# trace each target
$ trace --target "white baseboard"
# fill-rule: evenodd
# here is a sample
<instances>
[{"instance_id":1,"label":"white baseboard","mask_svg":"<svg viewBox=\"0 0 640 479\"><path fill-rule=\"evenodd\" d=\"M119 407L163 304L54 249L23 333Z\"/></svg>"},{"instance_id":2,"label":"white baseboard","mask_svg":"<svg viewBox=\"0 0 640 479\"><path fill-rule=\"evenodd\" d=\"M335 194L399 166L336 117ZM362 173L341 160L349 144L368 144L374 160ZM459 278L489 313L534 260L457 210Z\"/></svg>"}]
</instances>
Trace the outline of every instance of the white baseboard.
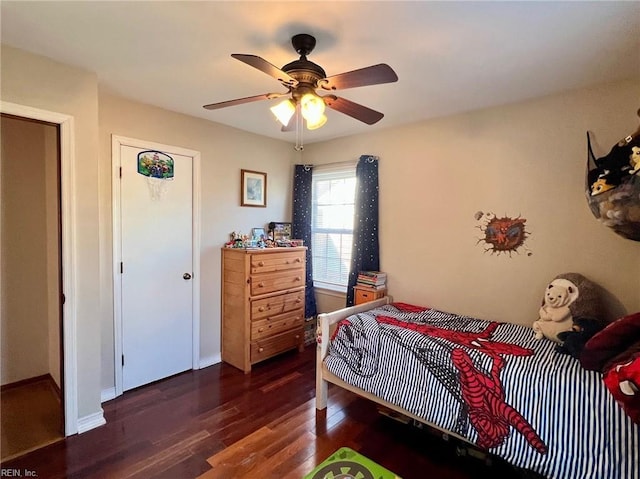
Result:
<instances>
[{"instance_id":1,"label":"white baseboard","mask_svg":"<svg viewBox=\"0 0 640 479\"><path fill-rule=\"evenodd\" d=\"M115 387L110 387L112 388L105 389L101 391L101 403L114 399L116 396L116 392Z\"/></svg>"},{"instance_id":2,"label":"white baseboard","mask_svg":"<svg viewBox=\"0 0 640 479\"><path fill-rule=\"evenodd\" d=\"M104 417L104 411L101 407L99 412L80 418L78 418L78 425L77 423L78 434L81 434L95 428L106 424L106 421Z\"/></svg>"},{"instance_id":3,"label":"white baseboard","mask_svg":"<svg viewBox=\"0 0 640 479\"><path fill-rule=\"evenodd\" d=\"M199 365L199 368L202 369L213 365L221 362L222 361L221 357L221 353L218 353L209 357L201 358Z\"/></svg>"}]
</instances>

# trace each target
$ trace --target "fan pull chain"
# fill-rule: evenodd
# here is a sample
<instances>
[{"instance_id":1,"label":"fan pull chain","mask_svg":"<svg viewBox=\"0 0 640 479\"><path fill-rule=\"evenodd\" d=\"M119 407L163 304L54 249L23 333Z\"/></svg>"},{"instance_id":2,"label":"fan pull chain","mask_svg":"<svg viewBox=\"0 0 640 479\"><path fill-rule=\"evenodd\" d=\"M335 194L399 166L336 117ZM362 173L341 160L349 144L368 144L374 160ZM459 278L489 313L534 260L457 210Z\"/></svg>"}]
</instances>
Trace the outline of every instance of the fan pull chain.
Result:
<instances>
[{"instance_id":1,"label":"fan pull chain","mask_svg":"<svg viewBox=\"0 0 640 479\"><path fill-rule=\"evenodd\" d=\"M295 151L303 151L304 148L303 143L303 119L301 114L299 105L297 105L297 109L295 118L296 124L296 144L294 148Z\"/></svg>"}]
</instances>

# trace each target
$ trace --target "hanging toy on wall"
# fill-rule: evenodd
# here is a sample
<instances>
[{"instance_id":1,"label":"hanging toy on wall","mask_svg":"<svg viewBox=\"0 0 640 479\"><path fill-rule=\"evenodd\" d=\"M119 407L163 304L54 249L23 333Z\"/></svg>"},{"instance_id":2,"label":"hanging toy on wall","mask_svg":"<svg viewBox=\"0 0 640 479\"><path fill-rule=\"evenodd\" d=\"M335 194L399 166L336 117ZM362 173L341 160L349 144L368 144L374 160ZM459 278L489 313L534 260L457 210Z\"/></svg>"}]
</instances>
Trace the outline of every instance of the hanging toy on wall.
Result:
<instances>
[{"instance_id":1,"label":"hanging toy on wall","mask_svg":"<svg viewBox=\"0 0 640 479\"><path fill-rule=\"evenodd\" d=\"M635 132L624 138L614 145L608 154L602 157L596 158L592 150L589 132L587 132L588 153L585 192L590 209L597 219L622 237L636 241L640 241L640 126Z\"/></svg>"}]
</instances>

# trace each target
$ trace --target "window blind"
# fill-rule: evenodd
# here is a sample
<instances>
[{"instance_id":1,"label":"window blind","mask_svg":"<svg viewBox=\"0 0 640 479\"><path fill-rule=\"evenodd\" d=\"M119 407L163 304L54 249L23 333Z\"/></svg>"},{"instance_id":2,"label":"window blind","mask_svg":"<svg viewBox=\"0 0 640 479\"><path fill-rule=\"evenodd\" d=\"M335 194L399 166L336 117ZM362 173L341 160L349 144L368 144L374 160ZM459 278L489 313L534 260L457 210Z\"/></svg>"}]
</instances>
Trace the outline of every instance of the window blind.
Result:
<instances>
[{"instance_id":1,"label":"window blind","mask_svg":"<svg viewBox=\"0 0 640 479\"><path fill-rule=\"evenodd\" d=\"M351 261L351 255L353 236L353 226L355 206L355 186L356 182L355 165L322 168L318 171L314 168L312 184L312 252L314 286L327 289L346 291Z\"/></svg>"}]
</instances>

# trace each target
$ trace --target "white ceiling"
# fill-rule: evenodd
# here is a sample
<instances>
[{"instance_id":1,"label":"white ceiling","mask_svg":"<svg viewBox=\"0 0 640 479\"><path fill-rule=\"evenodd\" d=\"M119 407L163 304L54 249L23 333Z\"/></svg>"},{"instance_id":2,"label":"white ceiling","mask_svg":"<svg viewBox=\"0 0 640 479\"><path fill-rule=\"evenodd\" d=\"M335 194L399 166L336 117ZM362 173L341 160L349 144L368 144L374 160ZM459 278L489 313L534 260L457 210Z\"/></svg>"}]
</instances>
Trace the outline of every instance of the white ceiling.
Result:
<instances>
[{"instance_id":1,"label":"white ceiling","mask_svg":"<svg viewBox=\"0 0 640 479\"><path fill-rule=\"evenodd\" d=\"M152 1L116 2L112 1L40 2L1 0L1 42L97 73L101 88L135 100L294 143L295 132L283 133L268 109L275 100L267 100L210 111L202 108L206 104L265 93L287 91L273 78L229 56L233 53L256 54L279 68L298 58L289 40L296 33L310 33L318 42L308 59L322 66L329 76L379 63L388 63L398 75L399 82L337 91L338 95L384 113L385 117L372 127L334 111L328 111L328 123L319 130L303 132L305 144L476 109L513 102L598 83L640 76L640 1L547 2L404 2L322 1L280 2L210 1L180 2Z\"/></svg>"}]
</instances>

